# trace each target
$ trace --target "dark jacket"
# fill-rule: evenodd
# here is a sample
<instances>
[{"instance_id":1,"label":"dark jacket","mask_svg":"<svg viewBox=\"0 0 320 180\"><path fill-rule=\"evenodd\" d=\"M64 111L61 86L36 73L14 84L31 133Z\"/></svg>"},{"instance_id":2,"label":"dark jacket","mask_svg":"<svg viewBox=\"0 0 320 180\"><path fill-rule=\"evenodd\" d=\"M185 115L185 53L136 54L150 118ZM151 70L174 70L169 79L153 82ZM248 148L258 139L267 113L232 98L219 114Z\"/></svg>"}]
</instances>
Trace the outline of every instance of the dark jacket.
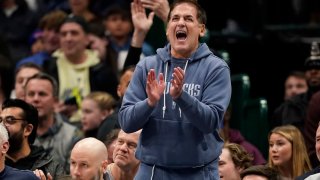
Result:
<instances>
[{"instance_id":1,"label":"dark jacket","mask_svg":"<svg viewBox=\"0 0 320 180\"><path fill-rule=\"evenodd\" d=\"M308 93L304 93L293 97L287 100L276 109L273 115L272 120L272 128L278 126L290 124L295 126L301 130L302 133L303 131L304 123L306 116L306 112L311 95Z\"/></svg>"},{"instance_id":2,"label":"dark jacket","mask_svg":"<svg viewBox=\"0 0 320 180\"><path fill-rule=\"evenodd\" d=\"M20 159L16 162L14 162L10 159L6 157L5 163L10 166L21 170L30 170L34 171L35 169L39 169L43 171L46 175L49 172L55 180L58 176L65 174L63 173L65 173L62 167L59 163L54 161L51 152L44 150L44 148L40 146L33 146L32 144L31 148L31 152L27 157Z\"/></svg>"},{"instance_id":3,"label":"dark jacket","mask_svg":"<svg viewBox=\"0 0 320 180\"><path fill-rule=\"evenodd\" d=\"M3 180L39 180L39 179L32 171L26 170L19 170L6 165L4 169L0 173L0 179Z\"/></svg>"},{"instance_id":4,"label":"dark jacket","mask_svg":"<svg viewBox=\"0 0 320 180\"><path fill-rule=\"evenodd\" d=\"M108 135L113 129L120 128L120 126L118 120L118 115L122 100L121 98L120 101L118 103L118 107L116 107L113 113L104 120L103 121L100 125L98 129L98 131L96 135L96 138L103 142L106 140L107 133Z\"/></svg>"}]
</instances>

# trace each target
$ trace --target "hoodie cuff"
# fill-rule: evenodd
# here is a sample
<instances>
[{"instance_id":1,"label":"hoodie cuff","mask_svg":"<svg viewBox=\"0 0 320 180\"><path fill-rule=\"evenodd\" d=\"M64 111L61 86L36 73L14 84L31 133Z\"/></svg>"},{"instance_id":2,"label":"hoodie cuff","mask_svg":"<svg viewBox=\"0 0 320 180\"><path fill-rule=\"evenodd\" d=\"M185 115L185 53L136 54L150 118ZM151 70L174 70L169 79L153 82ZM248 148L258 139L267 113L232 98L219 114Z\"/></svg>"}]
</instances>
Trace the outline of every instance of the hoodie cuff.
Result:
<instances>
[{"instance_id":1,"label":"hoodie cuff","mask_svg":"<svg viewBox=\"0 0 320 180\"><path fill-rule=\"evenodd\" d=\"M186 109L191 106L192 106L194 101L194 97L193 97L186 92L184 90L178 99L177 97L176 101L175 99L174 101L178 104L181 109Z\"/></svg>"}]
</instances>

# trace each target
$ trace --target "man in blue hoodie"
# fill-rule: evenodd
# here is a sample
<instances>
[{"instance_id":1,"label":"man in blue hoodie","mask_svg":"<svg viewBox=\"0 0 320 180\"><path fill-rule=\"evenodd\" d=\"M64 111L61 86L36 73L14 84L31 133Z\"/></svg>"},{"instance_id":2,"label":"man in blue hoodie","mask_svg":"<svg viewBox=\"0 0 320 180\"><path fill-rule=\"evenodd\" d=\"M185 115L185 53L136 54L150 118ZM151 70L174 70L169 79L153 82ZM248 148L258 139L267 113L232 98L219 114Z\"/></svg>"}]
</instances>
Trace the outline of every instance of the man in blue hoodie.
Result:
<instances>
[{"instance_id":1,"label":"man in blue hoodie","mask_svg":"<svg viewBox=\"0 0 320 180\"><path fill-rule=\"evenodd\" d=\"M147 57L140 61L136 67L135 71L125 95L119 113L119 122L123 130L127 133L132 133L142 128L142 131L136 153L136 157L142 162L134 179L210 179L219 179L218 170L218 159L222 148L223 142L218 133L218 129L222 127L224 113L230 101L231 91L230 70L224 61L213 55L206 44L199 43L199 38L205 35L205 28L206 16L204 11L195 0L177 0L171 5L167 25L166 34L169 42L164 48L158 49L156 55Z\"/></svg>"}]
</instances>

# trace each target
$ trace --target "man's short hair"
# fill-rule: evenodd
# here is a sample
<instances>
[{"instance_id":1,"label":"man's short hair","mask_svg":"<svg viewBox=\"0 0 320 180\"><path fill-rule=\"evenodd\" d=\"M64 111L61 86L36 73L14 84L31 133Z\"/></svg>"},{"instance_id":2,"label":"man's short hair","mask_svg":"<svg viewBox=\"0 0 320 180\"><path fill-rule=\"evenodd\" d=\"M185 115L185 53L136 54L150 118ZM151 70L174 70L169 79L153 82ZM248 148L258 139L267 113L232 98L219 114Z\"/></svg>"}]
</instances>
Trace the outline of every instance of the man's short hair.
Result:
<instances>
[{"instance_id":1,"label":"man's short hair","mask_svg":"<svg viewBox=\"0 0 320 180\"><path fill-rule=\"evenodd\" d=\"M116 5L113 5L107 8L105 12L104 13L103 18L104 16L104 20L107 20L110 16L114 15L118 15L124 20L130 21L131 23L131 15L129 9L126 8L115 4Z\"/></svg>"},{"instance_id":2,"label":"man's short hair","mask_svg":"<svg viewBox=\"0 0 320 180\"><path fill-rule=\"evenodd\" d=\"M183 3L187 3L191 4L196 7L197 13L197 20L202 24L206 24L207 20L207 17L206 12L200 5L196 0L176 0L170 5L170 9L167 21L168 22L170 21L172 10L178 5Z\"/></svg>"},{"instance_id":3,"label":"man's short hair","mask_svg":"<svg viewBox=\"0 0 320 180\"><path fill-rule=\"evenodd\" d=\"M39 66L39 65L32 62L28 62L21 64L15 71L15 77L22 69L26 68L30 68L35 69L41 72L42 71L43 71L42 67Z\"/></svg>"},{"instance_id":4,"label":"man's short hair","mask_svg":"<svg viewBox=\"0 0 320 180\"><path fill-rule=\"evenodd\" d=\"M25 86L25 89L28 84L30 80L36 79L41 80L46 80L50 82L52 86L53 92L52 92L54 97L58 97L59 95L59 89L58 84L55 78L51 76L48 74L41 72L42 73L38 73L29 78L28 79Z\"/></svg>"},{"instance_id":5,"label":"man's short hair","mask_svg":"<svg viewBox=\"0 0 320 180\"><path fill-rule=\"evenodd\" d=\"M39 23L39 28L42 30L48 29L49 30L53 30L57 32L59 31L60 27L67 16L67 15L64 11L60 10L55 10L51 12L50 12L42 17Z\"/></svg>"},{"instance_id":6,"label":"man's short hair","mask_svg":"<svg viewBox=\"0 0 320 180\"><path fill-rule=\"evenodd\" d=\"M18 99L7 99L2 105L2 110L9 108L13 108L14 107L22 109L23 112L21 116L22 116L22 120L23 118L28 124L32 124L33 125L33 129L31 133L28 138L29 144L33 144L35 140L38 126L38 112L36 108L32 105L22 100Z\"/></svg>"},{"instance_id":7,"label":"man's short hair","mask_svg":"<svg viewBox=\"0 0 320 180\"><path fill-rule=\"evenodd\" d=\"M280 177L278 171L273 168L263 165L256 165L248 168L241 172L240 177L241 175L241 179L248 175L257 175L265 177L269 180L280 180Z\"/></svg>"},{"instance_id":8,"label":"man's short hair","mask_svg":"<svg viewBox=\"0 0 320 180\"><path fill-rule=\"evenodd\" d=\"M66 17L62 23L61 26L64 24L69 23L75 23L79 25L80 25L80 26L86 34L89 33L89 26L85 19L82 16L70 15Z\"/></svg>"}]
</instances>

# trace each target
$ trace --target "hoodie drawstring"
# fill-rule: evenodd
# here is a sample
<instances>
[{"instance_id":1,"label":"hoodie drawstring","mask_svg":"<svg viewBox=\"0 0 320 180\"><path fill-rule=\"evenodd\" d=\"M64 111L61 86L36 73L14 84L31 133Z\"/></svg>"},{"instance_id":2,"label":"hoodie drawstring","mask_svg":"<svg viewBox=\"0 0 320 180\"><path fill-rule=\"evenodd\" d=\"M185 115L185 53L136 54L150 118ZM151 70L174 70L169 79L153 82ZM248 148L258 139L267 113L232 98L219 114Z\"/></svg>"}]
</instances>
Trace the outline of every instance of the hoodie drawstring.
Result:
<instances>
[{"instance_id":1,"label":"hoodie drawstring","mask_svg":"<svg viewBox=\"0 0 320 180\"><path fill-rule=\"evenodd\" d=\"M151 176L150 180L153 180L154 173L155 165L153 165L152 170Z\"/></svg>"},{"instance_id":2,"label":"hoodie drawstring","mask_svg":"<svg viewBox=\"0 0 320 180\"><path fill-rule=\"evenodd\" d=\"M165 99L166 95L166 90L167 86L164 90L163 97L163 109L162 107L163 113L163 119L165 115L166 105L166 97ZM166 62L165 72L164 77L165 83L167 82L167 78L168 66L168 62ZM189 60L188 59L184 67L184 73L185 75L188 64ZM181 113L182 115L181 110L181 109L179 106L179 111L180 117L181 119Z\"/></svg>"},{"instance_id":3,"label":"hoodie drawstring","mask_svg":"<svg viewBox=\"0 0 320 180\"><path fill-rule=\"evenodd\" d=\"M165 87L163 94L163 98L164 96L163 100L164 102L162 110L163 110L163 120L164 118L166 107L166 97L165 99L166 95L165 97L166 89ZM168 62L166 62L166 65L164 78L165 84L167 81L167 76L168 66Z\"/></svg>"}]
</instances>

